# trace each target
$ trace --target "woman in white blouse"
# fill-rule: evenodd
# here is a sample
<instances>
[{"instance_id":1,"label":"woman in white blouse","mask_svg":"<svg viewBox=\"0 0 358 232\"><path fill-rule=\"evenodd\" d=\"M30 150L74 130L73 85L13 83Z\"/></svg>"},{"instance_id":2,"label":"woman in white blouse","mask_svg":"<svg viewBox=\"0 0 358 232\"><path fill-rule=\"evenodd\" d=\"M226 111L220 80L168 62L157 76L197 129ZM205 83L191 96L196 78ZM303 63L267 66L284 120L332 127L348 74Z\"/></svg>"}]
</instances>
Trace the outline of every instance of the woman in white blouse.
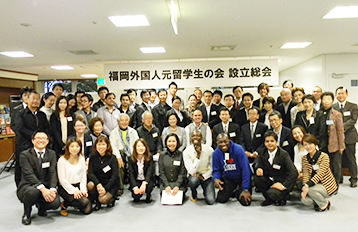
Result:
<instances>
[{"instance_id":1,"label":"woman in white blouse","mask_svg":"<svg viewBox=\"0 0 358 232\"><path fill-rule=\"evenodd\" d=\"M88 198L87 187L87 178L85 158L81 153L82 147L82 142L76 137L68 139L65 148L65 154L58 159L57 171L58 169L59 189L59 194L64 200L61 204L61 216L68 216L67 206L72 206L78 208L84 214L90 214L92 211L92 206L91 202Z\"/></svg>"},{"instance_id":2,"label":"woman in white blouse","mask_svg":"<svg viewBox=\"0 0 358 232\"><path fill-rule=\"evenodd\" d=\"M303 127L299 125L295 125L291 130L292 136L295 140L297 142L295 146L294 147L294 164L298 172L299 176L298 175L298 180L302 180L302 157L305 155L307 155L307 152L304 147L302 139L306 132L304 128Z\"/></svg>"}]
</instances>

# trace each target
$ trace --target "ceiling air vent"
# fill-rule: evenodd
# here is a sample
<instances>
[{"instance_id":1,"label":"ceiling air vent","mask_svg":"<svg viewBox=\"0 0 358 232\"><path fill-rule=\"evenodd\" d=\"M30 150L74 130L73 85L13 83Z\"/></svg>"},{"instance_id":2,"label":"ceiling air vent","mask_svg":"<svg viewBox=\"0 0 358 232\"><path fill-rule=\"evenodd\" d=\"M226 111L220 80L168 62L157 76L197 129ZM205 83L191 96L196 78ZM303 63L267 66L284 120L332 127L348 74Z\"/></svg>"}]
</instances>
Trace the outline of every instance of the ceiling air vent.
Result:
<instances>
[{"instance_id":1,"label":"ceiling air vent","mask_svg":"<svg viewBox=\"0 0 358 232\"><path fill-rule=\"evenodd\" d=\"M235 45L228 45L226 46L213 46L211 47L211 51L230 51L235 50L233 49L237 46Z\"/></svg>"},{"instance_id":2,"label":"ceiling air vent","mask_svg":"<svg viewBox=\"0 0 358 232\"><path fill-rule=\"evenodd\" d=\"M92 50L77 50L73 51L68 51L76 55L93 55L98 54Z\"/></svg>"}]
</instances>

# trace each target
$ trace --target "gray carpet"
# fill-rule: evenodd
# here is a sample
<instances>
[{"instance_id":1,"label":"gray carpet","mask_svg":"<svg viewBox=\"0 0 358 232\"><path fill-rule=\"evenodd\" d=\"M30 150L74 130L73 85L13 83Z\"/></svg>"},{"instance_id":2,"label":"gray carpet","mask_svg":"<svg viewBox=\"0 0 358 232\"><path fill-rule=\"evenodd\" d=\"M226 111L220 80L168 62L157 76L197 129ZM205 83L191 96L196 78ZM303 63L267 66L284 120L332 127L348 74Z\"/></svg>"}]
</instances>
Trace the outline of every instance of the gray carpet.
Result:
<instances>
[{"instance_id":1,"label":"gray carpet","mask_svg":"<svg viewBox=\"0 0 358 232\"><path fill-rule=\"evenodd\" d=\"M86 216L82 215L71 207L67 218L60 216L59 210L49 212L48 216L44 218L37 216L37 209L33 206L32 223L29 227L21 224L21 216L23 212L22 204L18 201L15 191L14 176L12 172L3 172L0 177L0 232L11 231L80 231L99 231L103 230L110 231L166 231L170 232L197 231L225 231L229 230L238 231L309 231L338 231L343 229L347 231L356 231L358 212L358 188L353 189L349 187L348 177L345 177L345 182L340 187L338 195L331 197L331 209L326 212L316 212L311 208L304 207L297 199L289 201L286 206L273 206L261 207L260 202L264 199L260 193L254 193L252 205L244 208L234 199L225 204L216 204L208 207L202 199L195 203L190 202L189 196L182 206L162 206L160 203L159 190L155 189L153 195L155 201L150 204L140 203L134 204L127 190L113 208L104 207L99 211ZM204 198L201 191L198 198ZM190 190L186 195L190 196Z\"/></svg>"}]
</instances>

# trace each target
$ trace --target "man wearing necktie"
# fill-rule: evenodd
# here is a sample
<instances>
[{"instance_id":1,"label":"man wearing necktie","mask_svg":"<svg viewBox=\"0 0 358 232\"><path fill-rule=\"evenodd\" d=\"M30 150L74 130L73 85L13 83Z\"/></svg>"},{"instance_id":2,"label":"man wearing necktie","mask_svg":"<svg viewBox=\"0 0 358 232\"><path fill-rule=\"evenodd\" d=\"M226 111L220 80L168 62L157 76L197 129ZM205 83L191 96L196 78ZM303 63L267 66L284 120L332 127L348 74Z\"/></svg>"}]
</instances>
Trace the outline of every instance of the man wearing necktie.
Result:
<instances>
[{"instance_id":1,"label":"man wearing necktie","mask_svg":"<svg viewBox=\"0 0 358 232\"><path fill-rule=\"evenodd\" d=\"M39 216L46 217L48 209L57 209L60 205L59 197L56 190L57 182L56 164L57 160L55 152L47 148L49 141L48 135L44 132L35 132L32 138L33 147L22 152L20 156L20 161L22 173L22 178L17 190L18 199L24 204L24 213L22 217L22 222L25 226L31 224L31 214L32 206L36 204Z\"/></svg>"},{"instance_id":2,"label":"man wearing necktie","mask_svg":"<svg viewBox=\"0 0 358 232\"><path fill-rule=\"evenodd\" d=\"M219 118L221 119L221 123L219 123L213 127L212 138L212 145L213 149L216 149L217 145L216 141L217 137L220 133L224 133L228 135L230 140L237 144L239 143L240 127L237 123L230 122L230 112L228 108L225 107L220 109Z\"/></svg>"},{"instance_id":3,"label":"man wearing necktie","mask_svg":"<svg viewBox=\"0 0 358 232\"><path fill-rule=\"evenodd\" d=\"M151 106L149 104L150 97L150 93L149 90L145 90L147 89L141 91L140 95L142 99L142 104L140 105L136 108L135 119L134 129L136 129L142 126L142 114L146 111L147 111L151 112L152 110Z\"/></svg>"}]
</instances>

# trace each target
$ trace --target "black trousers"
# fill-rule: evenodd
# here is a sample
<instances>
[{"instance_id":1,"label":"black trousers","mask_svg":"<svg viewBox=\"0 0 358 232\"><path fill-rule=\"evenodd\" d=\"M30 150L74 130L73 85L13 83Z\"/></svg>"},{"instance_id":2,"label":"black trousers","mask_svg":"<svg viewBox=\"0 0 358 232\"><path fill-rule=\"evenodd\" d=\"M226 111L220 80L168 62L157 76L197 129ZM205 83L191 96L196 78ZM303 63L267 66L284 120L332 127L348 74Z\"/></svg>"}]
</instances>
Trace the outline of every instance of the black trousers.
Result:
<instances>
[{"instance_id":1,"label":"black trousers","mask_svg":"<svg viewBox=\"0 0 358 232\"><path fill-rule=\"evenodd\" d=\"M242 180L240 179L231 179L223 178L223 180L221 180L225 183L222 185L223 189L217 193L217 199L216 197L217 202L221 203L225 203L234 195L240 203L240 204L244 206L248 206L252 203L251 202L247 204L244 198L240 199L240 196L243 190L242 187Z\"/></svg>"},{"instance_id":2,"label":"black trousers","mask_svg":"<svg viewBox=\"0 0 358 232\"><path fill-rule=\"evenodd\" d=\"M271 188L270 187L276 182L274 182L268 177L264 176L260 176L260 177L255 175L254 178L255 183L257 188L261 191L266 201L267 200L278 201L283 200L287 200L287 197L289 193L289 190L287 189L282 191L277 189Z\"/></svg>"},{"instance_id":3,"label":"black trousers","mask_svg":"<svg viewBox=\"0 0 358 232\"><path fill-rule=\"evenodd\" d=\"M338 185L342 178L342 158L341 153L340 155L338 151L333 153L327 153L329 154L330 162L330 167L333 174L335 178L337 185Z\"/></svg>"},{"instance_id":4,"label":"black trousers","mask_svg":"<svg viewBox=\"0 0 358 232\"><path fill-rule=\"evenodd\" d=\"M78 208L84 214L90 214L92 211L92 204L88 197L83 197L79 199L75 199L73 194L68 194L66 190L61 186L59 186L59 190L58 190L60 195L64 200L65 201L64 204L65 207L72 206ZM76 187L78 187L79 183L78 185L73 185Z\"/></svg>"},{"instance_id":5,"label":"black trousers","mask_svg":"<svg viewBox=\"0 0 358 232\"><path fill-rule=\"evenodd\" d=\"M356 154L356 145L355 143L353 144L345 144L346 146L346 148L343 154L347 160L348 166L349 171L351 176L350 181L354 183L357 182L357 166L355 152Z\"/></svg>"},{"instance_id":6,"label":"black trousers","mask_svg":"<svg viewBox=\"0 0 358 232\"><path fill-rule=\"evenodd\" d=\"M147 193L146 198L149 200L151 196L152 190L153 192L154 185L153 181L151 181L147 184L146 189L146 193L145 191L146 195ZM132 196L134 200L135 201L139 201L140 199L143 195L138 194L134 194L134 193L133 189L130 189L131 193L132 191ZM143 181L141 180L136 180L136 182L137 186L141 186L141 185Z\"/></svg>"}]
</instances>

